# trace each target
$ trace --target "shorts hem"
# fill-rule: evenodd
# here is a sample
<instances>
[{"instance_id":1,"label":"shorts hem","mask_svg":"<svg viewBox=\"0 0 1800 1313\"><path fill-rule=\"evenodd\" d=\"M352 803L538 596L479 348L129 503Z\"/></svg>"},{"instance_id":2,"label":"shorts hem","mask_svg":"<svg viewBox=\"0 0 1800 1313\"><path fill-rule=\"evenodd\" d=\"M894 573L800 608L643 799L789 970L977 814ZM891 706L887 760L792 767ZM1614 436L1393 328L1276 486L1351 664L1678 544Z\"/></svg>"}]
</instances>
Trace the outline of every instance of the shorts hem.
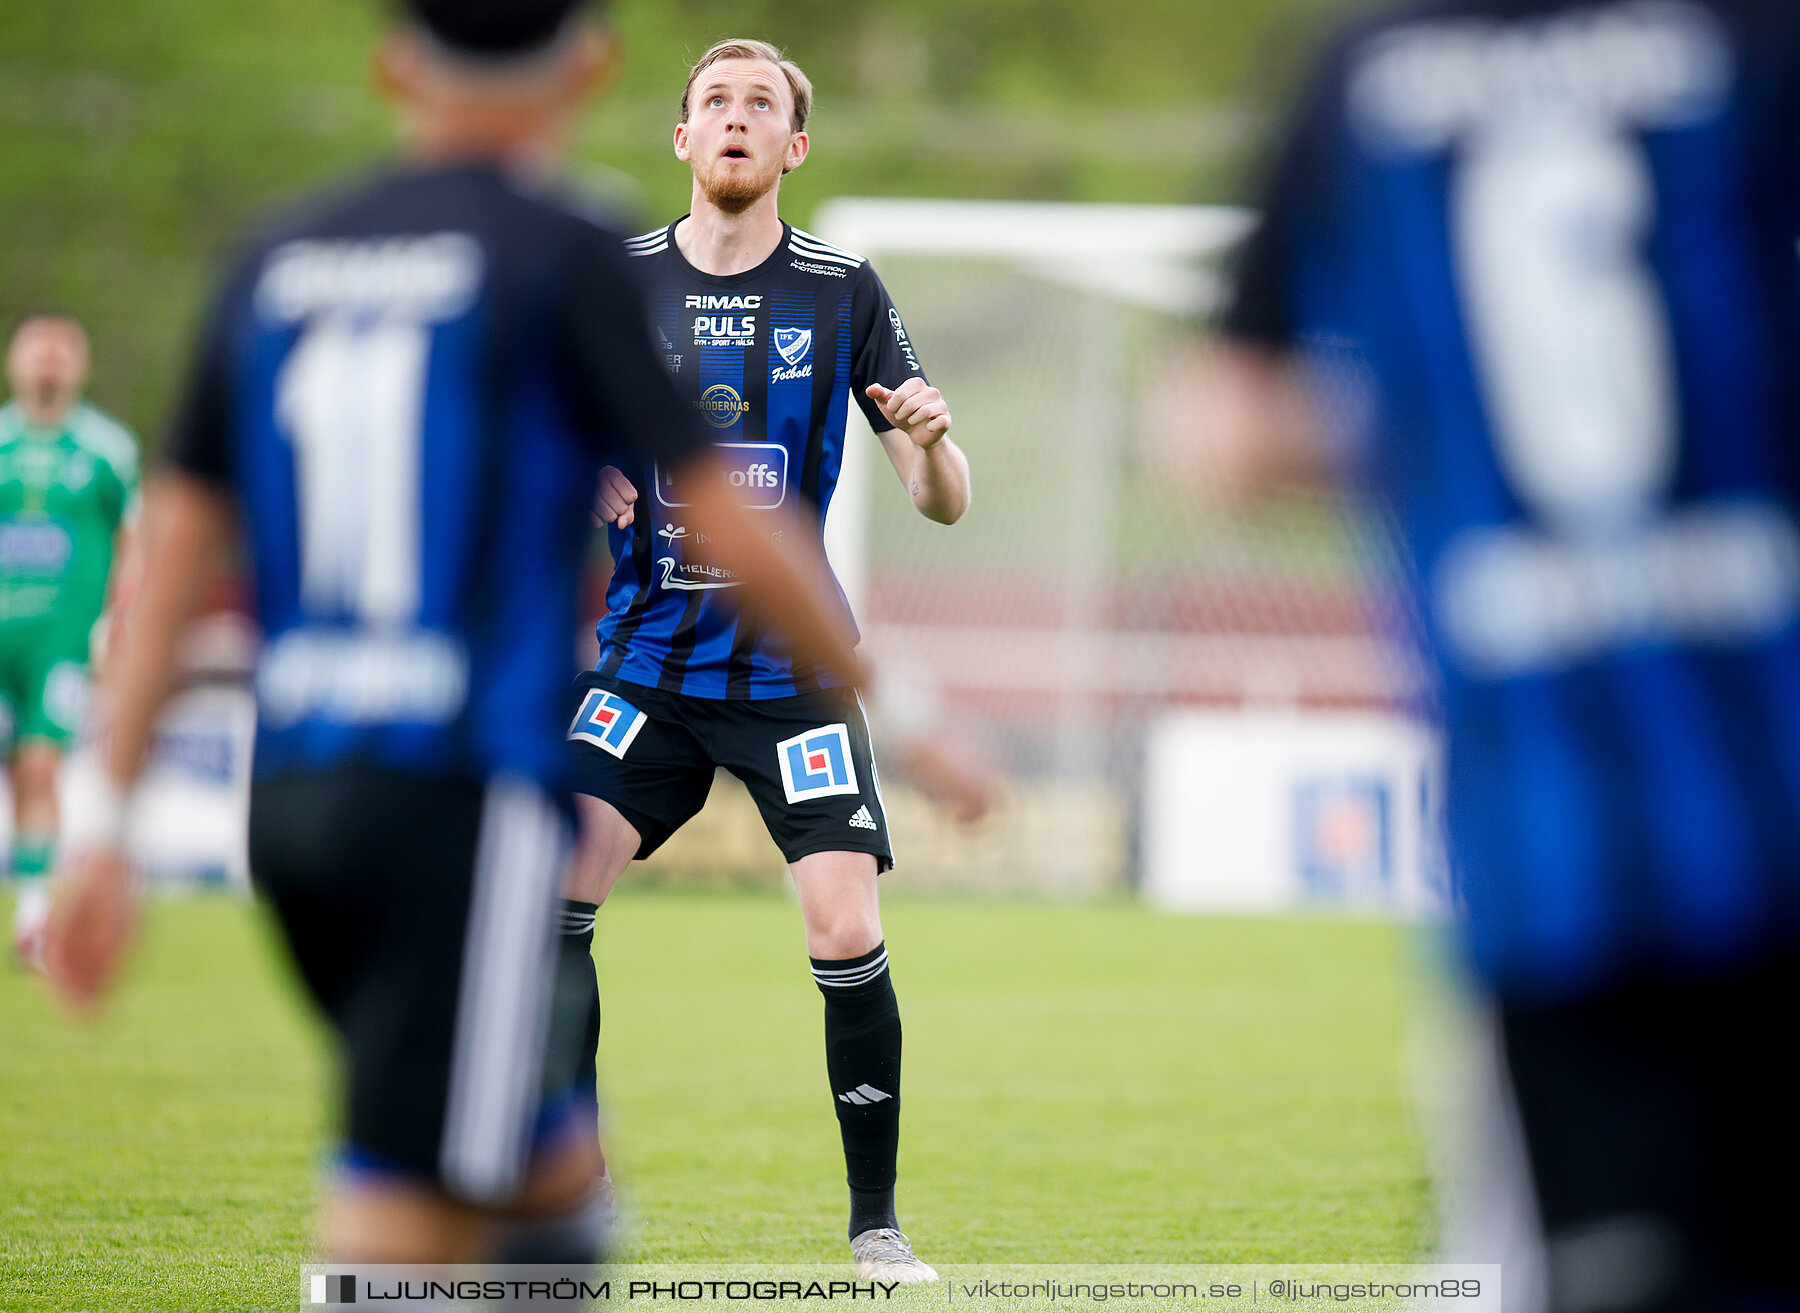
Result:
<instances>
[{"instance_id":1,"label":"shorts hem","mask_svg":"<svg viewBox=\"0 0 1800 1313\"><path fill-rule=\"evenodd\" d=\"M878 876L893 870L894 860L891 849L878 847L870 843L845 842L836 840L822 839L816 842L805 842L792 849L782 849L784 861L790 865L807 856L836 852L863 853L876 857Z\"/></svg>"}]
</instances>

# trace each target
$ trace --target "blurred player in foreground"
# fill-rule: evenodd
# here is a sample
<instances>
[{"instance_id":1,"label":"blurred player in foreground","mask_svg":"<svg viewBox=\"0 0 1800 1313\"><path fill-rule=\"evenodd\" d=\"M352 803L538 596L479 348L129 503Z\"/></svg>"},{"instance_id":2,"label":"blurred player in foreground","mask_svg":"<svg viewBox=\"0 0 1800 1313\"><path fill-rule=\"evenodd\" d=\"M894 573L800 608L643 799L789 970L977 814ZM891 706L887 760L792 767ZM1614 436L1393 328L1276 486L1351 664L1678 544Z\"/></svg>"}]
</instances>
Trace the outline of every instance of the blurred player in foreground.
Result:
<instances>
[{"instance_id":1,"label":"blurred player in foreground","mask_svg":"<svg viewBox=\"0 0 1800 1313\"><path fill-rule=\"evenodd\" d=\"M1789 6L1752 0L1610 4L1437 0L1358 27L1334 45L1314 78L1280 163L1217 347L1197 364L1190 401L1214 417L1209 455L1226 485L1266 485L1340 465L1391 507L1415 571L1419 615L1437 660L1448 745L1448 828L1470 962L1493 1000L1543 1234L1549 1306L1559 1312L1800 1307L1789 1194L1800 1173L1800 1131L1786 1083L1745 1069L1792 1031L1800 990L1800 160L1800 24ZM1307 387L1324 418L1368 417L1358 432L1310 424L1300 398ZM1532 1294L1518 1271L1506 1279L1509 1306Z\"/></svg>"},{"instance_id":2,"label":"blurred player in foreground","mask_svg":"<svg viewBox=\"0 0 1800 1313\"><path fill-rule=\"evenodd\" d=\"M851 1253L860 1277L913 1282L937 1279L899 1230L894 1197L900 1106L901 1026L879 915L876 878L893 863L868 723L856 692L797 652L773 616L739 595L739 579L693 553L698 541L687 483L647 457L606 471L599 503L617 564L598 631L601 653L571 733L587 836L572 879L564 948L585 975L593 912L632 860L648 857L701 808L720 766L743 779L790 868L799 895L813 976L824 998L827 1069L847 1164ZM899 315L869 263L784 223L777 212L780 180L807 158L812 87L802 71L766 42L728 39L707 50L688 73L673 149L693 172L691 214L626 243L651 291L652 312L677 389L705 421L769 536L819 540L841 465L850 396L861 406L921 515L954 524L970 503L968 462L950 437L950 410L925 377ZM837 581L822 569L814 587L850 623ZM593 1000L588 1043L598 1044L598 999Z\"/></svg>"},{"instance_id":3,"label":"blurred player in foreground","mask_svg":"<svg viewBox=\"0 0 1800 1313\"><path fill-rule=\"evenodd\" d=\"M14 400L0 410L0 723L13 792L15 825L10 864L17 894L11 944L19 961L34 962L49 906L49 877L58 822L57 777L64 753L77 732L86 706L91 639L120 563L138 500L137 440L124 426L81 398L89 370L89 340L81 323L65 313L38 313L18 326L7 353L6 369Z\"/></svg>"},{"instance_id":4,"label":"blurred player in foreground","mask_svg":"<svg viewBox=\"0 0 1800 1313\"><path fill-rule=\"evenodd\" d=\"M573 1073L545 1069L556 887L569 847L565 700L579 576L601 457L654 459L680 478L717 553L807 650L858 680L857 662L832 618L810 603L817 553L789 557L752 528L692 413L670 389L619 241L564 202L543 178L577 107L605 69L606 45L572 0L416 0L379 52L380 79L406 110L408 160L370 183L316 200L260 233L232 269L214 307L148 508L145 586L114 677L92 811L69 822L73 862L47 932L47 968L75 1004L92 1004L112 977L133 924L133 900L120 843L131 789L172 674L174 643L241 512L265 642L256 678L260 720L251 824L252 867L314 996L336 1027L347 1061L344 1169L325 1223L328 1255L339 1260L583 1262L597 1245L595 1115L574 1093Z\"/></svg>"}]
</instances>

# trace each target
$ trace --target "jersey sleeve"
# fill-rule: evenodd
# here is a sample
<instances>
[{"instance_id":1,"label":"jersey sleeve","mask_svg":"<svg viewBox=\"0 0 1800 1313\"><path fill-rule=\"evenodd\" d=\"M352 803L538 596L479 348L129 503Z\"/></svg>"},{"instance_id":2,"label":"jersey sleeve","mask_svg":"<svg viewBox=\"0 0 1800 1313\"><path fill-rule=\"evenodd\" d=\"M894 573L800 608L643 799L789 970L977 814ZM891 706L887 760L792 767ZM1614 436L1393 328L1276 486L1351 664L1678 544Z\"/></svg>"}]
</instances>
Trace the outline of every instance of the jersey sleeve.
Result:
<instances>
[{"instance_id":1,"label":"jersey sleeve","mask_svg":"<svg viewBox=\"0 0 1800 1313\"><path fill-rule=\"evenodd\" d=\"M162 451L162 459L170 466L206 483L223 486L232 484L233 468L230 428L230 368L227 317L235 278L229 279L208 312L194 349L189 373L184 383Z\"/></svg>"},{"instance_id":2,"label":"jersey sleeve","mask_svg":"<svg viewBox=\"0 0 1800 1313\"><path fill-rule=\"evenodd\" d=\"M711 447L692 408L682 402L653 343L650 312L642 281L630 268L619 242L603 229L581 224L561 289L560 340L566 352L565 369L579 418L608 461L628 460L673 466Z\"/></svg>"},{"instance_id":3,"label":"jersey sleeve","mask_svg":"<svg viewBox=\"0 0 1800 1313\"><path fill-rule=\"evenodd\" d=\"M879 433L894 427L865 392L872 383L892 390L911 377L926 378L899 311L873 269L866 262L858 269L853 314L853 351L849 389L874 430Z\"/></svg>"},{"instance_id":4,"label":"jersey sleeve","mask_svg":"<svg viewBox=\"0 0 1800 1313\"><path fill-rule=\"evenodd\" d=\"M1341 42L1326 53L1312 72L1262 184L1258 220L1236 256L1232 289L1218 324L1220 332L1238 340L1282 350L1293 346L1301 331L1295 311L1293 265L1294 251L1317 227L1329 204L1329 188L1333 172L1331 131L1340 97Z\"/></svg>"}]
</instances>

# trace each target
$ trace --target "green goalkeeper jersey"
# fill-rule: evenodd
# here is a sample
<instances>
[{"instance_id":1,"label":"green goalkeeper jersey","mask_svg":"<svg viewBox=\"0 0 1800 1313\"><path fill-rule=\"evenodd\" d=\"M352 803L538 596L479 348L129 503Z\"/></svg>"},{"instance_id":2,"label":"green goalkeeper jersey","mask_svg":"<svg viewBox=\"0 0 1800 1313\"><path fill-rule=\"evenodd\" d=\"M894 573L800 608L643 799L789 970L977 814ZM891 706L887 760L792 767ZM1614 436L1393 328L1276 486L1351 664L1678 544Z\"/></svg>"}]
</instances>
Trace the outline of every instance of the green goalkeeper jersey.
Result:
<instances>
[{"instance_id":1,"label":"green goalkeeper jersey","mask_svg":"<svg viewBox=\"0 0 1800 1313\"><path fill-rule=\"evenodd\" d=\"M84 640L104 606L116 532L136 502L139 476L137 447L130 430L94 407L77 403L54 428L31 426L15 402L0 409L0 645Z\"/></svg>"}]
</instances>

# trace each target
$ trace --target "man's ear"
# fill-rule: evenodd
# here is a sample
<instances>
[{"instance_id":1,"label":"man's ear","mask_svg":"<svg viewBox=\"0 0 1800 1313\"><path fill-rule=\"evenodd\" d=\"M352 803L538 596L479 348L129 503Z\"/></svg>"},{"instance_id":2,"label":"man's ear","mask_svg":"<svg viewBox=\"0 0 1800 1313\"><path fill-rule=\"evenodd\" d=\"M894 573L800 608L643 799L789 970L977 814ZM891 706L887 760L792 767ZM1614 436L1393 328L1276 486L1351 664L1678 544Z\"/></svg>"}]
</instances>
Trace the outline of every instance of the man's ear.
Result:
<instances>
[{"instance_id":1,"label":"man's ear","mask_svg":"<svg viewBox=\"0 0 1800 1313\"><path fill-rule=\"evenodd\" d=\"M808 154L810 144L808 135L803 130L794 134L789 142L784 160L783 170L784 174L792 171L803 163Z\"/></svg>"},{"instance_id":2,"label":"man's ear","mask_svg":"<svg viewBox=\"0 0 1800 1313\"><path fill-rule=\"evenodd\" d=\"M684 162L691 162L691 156L688 141L688 128L686 123L678 123L674 130L673 140L674 152L677 158Z\"/></svg>"}]
</instances>

